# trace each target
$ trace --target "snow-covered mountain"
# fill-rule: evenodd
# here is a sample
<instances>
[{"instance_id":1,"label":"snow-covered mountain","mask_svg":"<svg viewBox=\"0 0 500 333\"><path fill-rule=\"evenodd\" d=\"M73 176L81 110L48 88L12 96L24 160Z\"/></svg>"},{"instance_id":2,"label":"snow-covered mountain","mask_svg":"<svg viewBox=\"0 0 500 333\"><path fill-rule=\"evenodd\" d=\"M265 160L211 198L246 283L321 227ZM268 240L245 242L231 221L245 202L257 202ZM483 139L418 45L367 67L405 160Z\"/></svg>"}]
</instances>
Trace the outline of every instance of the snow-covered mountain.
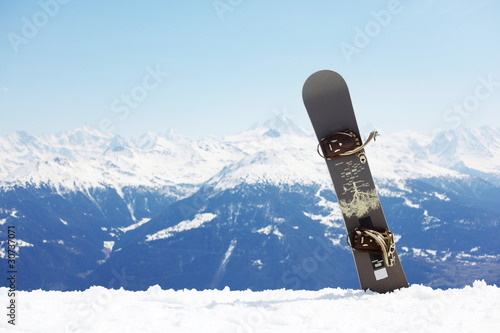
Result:
<instances>
[{"instance_id":1,"label":"snow-covered mountain","mask_svg":"<svg viewBox=\"0 0 500 333\"><path fill-rule=\"evenodd\" d=\"M24 288L67 289L85 288L93 284L139 290L158 283L165 288L218 288L226 285L238 289L299 288L315 289L334 286L357 288L354 265L347 247L342 219L324 162L316 153L316 140L312 132L298 126L284 116L278 116L235 136L192 139L172 130L162 134L148 133L138 138L125 138L104 133L89 126L52 135L32 136L22 131L0 138L0 231L5 236L7 225L16 225L19 242ZM500 256L495 244L484 237L500 230L500 129L486 127L475 129L464 127L432 135L408 131L381 134L366 150L387 218L398 239L398 249L410 282L446 287L463 285L479 278L494 283L500 282ZM5 259L5 242L2 236L0 257ZM326 253L318 260L317 252Z\"/></svg>"},{"instance_id":2,"label":"snow-covered mountain","mask_svg":"<svg viewBox=\"0 0 500 333\"><path fill-rule=\"evenodd\" d=\"M161 134L147 133L137 139L129 139L102 132L88 125L72 131L64 131L54 135L32 136L22 131L0 138L0 183L2 187L17 185L46 185L67 190L79 190L108 186L117 189L128 186L162 187L183 184L200 185L212 178L212 182L228 173L246 182L259 181L295 183L305 182L323 183L323 173L307 172L313 168L321 170L323 166L314 149L316 142L311 132L301 128L282 116L277 116L238 135L222 138L208 137L198 140L186 137L174 130ZM389 180L443 176L462 177L466 175L483 176L498 184L500 171L500 148L499 129L484 127L476 129L461 127L456 130L443 131L434 136L411 131L404 131L396 133L380 133L376 145L369 146L368 153L378 157L370 159L372 171L375 177Z\"/></svg>"}]
</instances>

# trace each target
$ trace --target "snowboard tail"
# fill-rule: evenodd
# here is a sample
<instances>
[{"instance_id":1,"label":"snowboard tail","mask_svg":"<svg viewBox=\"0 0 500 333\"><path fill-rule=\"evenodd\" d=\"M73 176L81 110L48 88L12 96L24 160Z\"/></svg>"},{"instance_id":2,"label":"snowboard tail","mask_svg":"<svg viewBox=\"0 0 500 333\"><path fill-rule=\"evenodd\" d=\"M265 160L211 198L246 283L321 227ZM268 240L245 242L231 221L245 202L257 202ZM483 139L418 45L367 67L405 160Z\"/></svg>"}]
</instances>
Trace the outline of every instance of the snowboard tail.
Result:
<instances>
[{"instance_id":1,"label":"snowboard tail","mask_svg":"<svg viewBox=\"0 0 500 333\"><path fill-rule=\"evenodd\" d=\"M356 266L360 283L362 289L368 289L378 292L386 292L409 286L394 245L393 235L389 230L379 199L364 150L367 143L376 137L376 132L372 132L366 142L362 144L360 134L347 86L344 80L338 73L328 70L324 70L312 74L306 81L303 88L303 100L318 140L318 153L325 159L335 190L342 213Z\"/></svg>"}]
</instances>

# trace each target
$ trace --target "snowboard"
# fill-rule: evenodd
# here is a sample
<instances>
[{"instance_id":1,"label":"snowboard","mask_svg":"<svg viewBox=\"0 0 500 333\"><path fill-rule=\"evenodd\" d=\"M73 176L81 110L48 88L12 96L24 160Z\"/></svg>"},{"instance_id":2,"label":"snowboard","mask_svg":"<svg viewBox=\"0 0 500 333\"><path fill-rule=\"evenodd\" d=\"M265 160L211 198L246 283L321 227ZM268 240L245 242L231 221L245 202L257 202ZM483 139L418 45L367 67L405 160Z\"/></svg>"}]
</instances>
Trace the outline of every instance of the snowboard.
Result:
<instances>
[{"instance_id":1,"label":"snowboard","mask_svg":"<svg viewBox=\"0 0 500 333\"><path fill-rule=\"evenodd\" d=\"M328 70L322 70L311 75L306 81L303 87L303 100L320 145L332 149L318 147L318 154L325 159L342 213L349 239L357 230L366 229L389 230L371 173L364 149L354 154L326 158L325 154L339 151L342 147L342 143L337 142L348 136L355 137L358 147L362 144L360 134L347 85L342 77L338 73ZM393 242L392 260L389 264L382 254L352 249L361 288L382 293L409 286Z\"/></svg>"}]
</instances>

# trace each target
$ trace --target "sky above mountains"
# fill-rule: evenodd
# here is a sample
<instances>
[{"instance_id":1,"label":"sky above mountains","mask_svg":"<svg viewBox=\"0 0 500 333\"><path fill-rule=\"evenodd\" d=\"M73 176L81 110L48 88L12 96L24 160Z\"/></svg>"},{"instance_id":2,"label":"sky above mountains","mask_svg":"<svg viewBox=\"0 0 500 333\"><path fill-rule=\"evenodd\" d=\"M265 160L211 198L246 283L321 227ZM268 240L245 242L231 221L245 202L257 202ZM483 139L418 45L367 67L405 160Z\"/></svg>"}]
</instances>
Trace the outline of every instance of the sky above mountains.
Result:
<instances>
[{"instance_id":1,"label":"sky above mountains","mask_svg":"<svg viewBox=\"0 0 500 333\"><path fill-rule=\"evenodd\" d=\"M500 127L500 78L498 37L500 4L494 1L372 1L361 4L347 1L234 1L224 0L191 2L175 1L153 1L143 2L42 0L37 2L4 1L0 2L0 89L0 136L24 129L32 134L52 133L89 124L106 132L128 136L137 136L148 131L161 132L172 126L188 136L223 135L234 134L277 113L286 113L300 126L311 128L301 98L302 85L309 75L320 69L335 69L346 78L360 125L370 123L379 128L390 130L412 129L429 131L486 124Z\"/></svg>"}]
</instances>

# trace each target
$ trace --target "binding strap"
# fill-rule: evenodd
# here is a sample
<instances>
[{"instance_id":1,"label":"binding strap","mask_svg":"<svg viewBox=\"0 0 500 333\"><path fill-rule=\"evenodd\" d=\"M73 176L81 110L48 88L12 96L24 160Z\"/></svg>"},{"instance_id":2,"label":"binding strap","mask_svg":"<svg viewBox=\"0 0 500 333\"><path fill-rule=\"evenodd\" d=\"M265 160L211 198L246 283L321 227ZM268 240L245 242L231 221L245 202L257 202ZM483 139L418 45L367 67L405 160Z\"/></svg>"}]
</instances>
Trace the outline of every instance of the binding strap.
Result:
<instances>
[{"instance_id":1,"label":"binding strap","mask_svg":"<svg viewBox=\"0 0 500 333\"><path fill-rule=\"evenodd\" d=\"M328 160L334 160L346 156L355 154L360 155L364 155L363 150L371 140L376 140L378 133L377 131L372 131L364 144L361 144L361 140L357 134L349 128L346 131L336 132L320 140L317 147L318 154L322 157Z\"/></svg>"},{"instance_id":2,"label":"binding strap","mask_svg":"<svg viewBox=\"0 0 500 333\"><path fill-rule=\"evenodd\" d=\"M367 252L381 255L383 256L386 267L390 267L394 265L395 259L395 245L393 233L387 229L381 228L376 228L358 227L349 233L347 239L348 245L355 250L361 252Z\"/></svg>"}]
</instances>

